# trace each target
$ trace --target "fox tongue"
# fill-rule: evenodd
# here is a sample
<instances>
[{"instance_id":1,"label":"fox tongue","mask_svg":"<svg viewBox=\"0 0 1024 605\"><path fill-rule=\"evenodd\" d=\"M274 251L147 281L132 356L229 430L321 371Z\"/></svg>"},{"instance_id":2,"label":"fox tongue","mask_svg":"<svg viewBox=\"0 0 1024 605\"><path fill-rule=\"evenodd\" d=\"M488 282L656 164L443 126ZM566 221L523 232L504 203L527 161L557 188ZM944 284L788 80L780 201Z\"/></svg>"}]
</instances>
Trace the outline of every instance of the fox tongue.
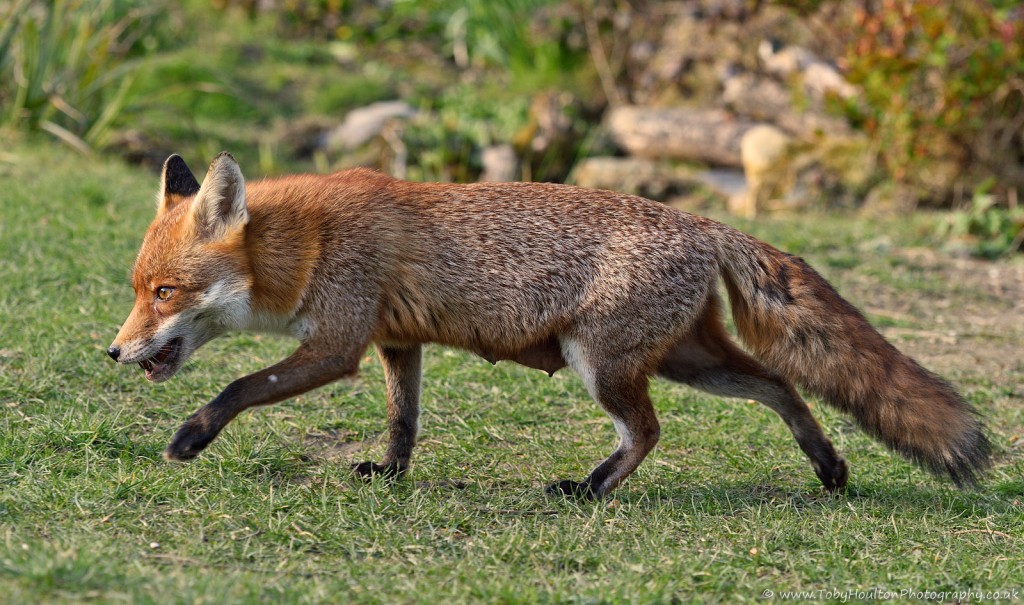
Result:
<instances>
[{"instance_id":1,"label":"fox tongue","mask_svg":"<svg viewBox=\"0 0 1024 605\"><path fill-rule=\"evenodd\" d=\"M152 358L139 362L139 365L144 369L147 379L152 379L152 376L163 371L166 367L166 363L160 360L160 354ZM167 355L161 356L166 360Z\"/></svg>"},{"instance_id":2,"label":"fox tongue","mask_svg":"<svg viewBox=\"0 0 1024 605\"><path fill-rule=\"evenodd\" d=\"M138 362L140 366L144 369L148 377L155 373L165 370L168 364L177 354L181 345L181 339L177 338L166 344L151 357Z\"/></svg>"}]
</instances>

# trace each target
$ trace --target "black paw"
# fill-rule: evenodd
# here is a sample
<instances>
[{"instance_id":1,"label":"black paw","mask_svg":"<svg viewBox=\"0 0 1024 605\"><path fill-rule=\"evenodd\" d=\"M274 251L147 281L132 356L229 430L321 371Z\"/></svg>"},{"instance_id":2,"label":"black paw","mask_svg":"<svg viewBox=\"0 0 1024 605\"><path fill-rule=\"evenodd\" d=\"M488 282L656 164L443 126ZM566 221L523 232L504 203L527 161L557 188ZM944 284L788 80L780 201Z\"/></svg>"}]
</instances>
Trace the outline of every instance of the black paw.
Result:
<instances>
[{"instance_id":1,"label":"black paw","mask_svg":"<svg viewBox=\"0 0 1024 605\"><path fill-rule=\"evenodd\" d=\"M389 478L396 478L404 474L405 469L396 463L382 465L369 461L352 464L352 468L355 473L364 479L368 480L376 477Z\"/></svg>"},{"instance_id":2,"label":"black paw","mask_svg":"<svg viewBox=\"0 0 1024 605\"><path fill-rule=\"evenodd\" d=\"M217 435L219 431L205 431L194 426L191 422L186 422L177 432L163 454L164 458L169 461L189 461L197 457L199 453L209 445Z\"/></svg>"},{"instance_id":3,"label":"black paw","mask_svg":"<svg viewBox=\"0 0 1024 605\"><path fill-rule=\"evenodd\" d=\"M577 482L569 480L562 480L547 487L545 491L548 495L558 495L582 499L592 500L597 498L589 482Z\"/></svg>"},{"instance_id":4,"label":"black paw","mask_svg":"<svg viewBox=\"0 0 1024 605\"><path fill-rule=\"evenodd\" d=\"M846 486L848 479L848 466L846 462L843 458L836 458L834 462L828 468L820 467L815 468L816 473L826 490L834 493L840 491Z\"/></svg>"}]
</instances>

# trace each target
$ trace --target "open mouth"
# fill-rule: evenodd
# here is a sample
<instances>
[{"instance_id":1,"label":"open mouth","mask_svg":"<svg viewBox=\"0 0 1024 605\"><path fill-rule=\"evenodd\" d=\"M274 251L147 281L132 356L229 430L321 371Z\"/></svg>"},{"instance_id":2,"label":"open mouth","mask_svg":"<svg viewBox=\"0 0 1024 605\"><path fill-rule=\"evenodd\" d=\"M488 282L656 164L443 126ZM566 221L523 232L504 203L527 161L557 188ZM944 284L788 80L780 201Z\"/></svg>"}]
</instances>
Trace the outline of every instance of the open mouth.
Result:
<instances>
[{"instance_id":1,"label":"open mouth","mask_svg":"<svg viewBox=\"0 0 1024 605\"><path fill-rule=\"evenodd\" d=\"M161 348L156 354L149 358L139 362L139 364L145 371L147 380L154 380L165 376L170 368L177 362L180 352L183 339L179 337L170 341Z\"/></svg>"}]
</instances>

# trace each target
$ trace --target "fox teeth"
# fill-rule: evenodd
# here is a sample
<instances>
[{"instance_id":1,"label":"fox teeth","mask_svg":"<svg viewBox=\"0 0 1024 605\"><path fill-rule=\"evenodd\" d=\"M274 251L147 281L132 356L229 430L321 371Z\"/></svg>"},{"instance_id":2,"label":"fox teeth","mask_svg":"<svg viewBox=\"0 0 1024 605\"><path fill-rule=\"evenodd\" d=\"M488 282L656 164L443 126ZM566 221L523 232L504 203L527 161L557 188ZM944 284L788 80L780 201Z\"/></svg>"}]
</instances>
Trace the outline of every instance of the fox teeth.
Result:
<instances>
[{"instance_id":1,"label":"fox teeth","mask_svg":"<svg viewBox=\"0 0 1024 605\"><path fill-rule=\"evenodd\" d=\"M148 373L150 373L157 369L166 366L170 361L178 355L182 342L182 338L176 338L163 346L151 357L138 362L140 366Z\"/></svg>"}]
</instances>

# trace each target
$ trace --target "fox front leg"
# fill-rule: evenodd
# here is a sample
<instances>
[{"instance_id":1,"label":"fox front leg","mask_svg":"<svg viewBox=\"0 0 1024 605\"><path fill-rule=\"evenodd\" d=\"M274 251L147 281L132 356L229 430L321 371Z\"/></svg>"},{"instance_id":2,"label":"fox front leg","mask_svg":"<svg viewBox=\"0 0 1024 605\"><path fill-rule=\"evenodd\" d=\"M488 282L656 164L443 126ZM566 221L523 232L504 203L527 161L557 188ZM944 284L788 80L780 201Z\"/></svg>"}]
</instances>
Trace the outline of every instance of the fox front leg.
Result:
<instances>
[{"instance_id":1,"label":"fox front leg","mask_svg":"<svg viewBox=\"0 0 1024 605\"><path fill-rule=\"evenodd\" d=\"M270 367L234 381L214 399L191 415L177 432L164 453L165 459L175 461L187 461L194 458L209 445L224 427L237 415L250 407L273 404L316 388L338 379L355 374L361 351L324 355L324 349L305 342L290 356Z\"/></svg>"},{"instance_id":2,"label":"fox front leg","mask_svg":"<svg viewBox=\"0 0 1024 605\"><path fill-rule=\"evenodd\" d=\"M368 461L353 464L353 471L367 479L376 475L391 477L403 475L408 468L417 433L421 387L422 346L418 345L403 347L378 344L377 349L385 374L387 389L387 408L389 439L387 450L380 464Z\"/></svg>"}]
</instances>

